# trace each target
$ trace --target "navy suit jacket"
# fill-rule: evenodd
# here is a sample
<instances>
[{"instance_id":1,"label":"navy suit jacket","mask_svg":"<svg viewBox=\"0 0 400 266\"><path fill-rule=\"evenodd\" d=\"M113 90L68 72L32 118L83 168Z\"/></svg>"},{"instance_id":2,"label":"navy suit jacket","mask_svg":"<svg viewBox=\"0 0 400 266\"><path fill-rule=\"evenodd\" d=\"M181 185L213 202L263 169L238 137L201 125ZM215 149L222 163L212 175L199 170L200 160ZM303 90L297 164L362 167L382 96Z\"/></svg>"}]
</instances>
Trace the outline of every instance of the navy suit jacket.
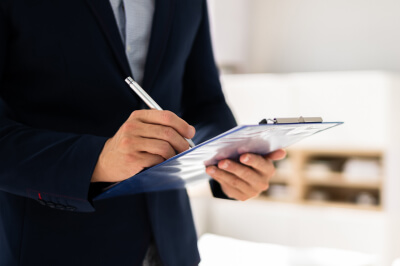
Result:
<instances>
[{"instance_id":1,"label":"navy suit jacket","mask_svg":"<svg viewBox=\"0 0 400 266\"><path fill-rule=\"evenodd\" d=\"M196 265L199 261L196 235L186 190L179 190L142 194L94 202L90 199L96 191L96 185L90 183L92 173L105 141L114 134L134 110L145 108L143 104L123 81L131 74L109 0L0 0L0 265L140 265L150 242L153 238L165 265ZM212 53L206 5L205 0L157 0L143 82L143 86L160 106L177 114L197 128L196 142L205 140L234 126L235 121L223 97ZM217 182L210 182L215 195L224 196Z\"/></svg>"}]
</instances>

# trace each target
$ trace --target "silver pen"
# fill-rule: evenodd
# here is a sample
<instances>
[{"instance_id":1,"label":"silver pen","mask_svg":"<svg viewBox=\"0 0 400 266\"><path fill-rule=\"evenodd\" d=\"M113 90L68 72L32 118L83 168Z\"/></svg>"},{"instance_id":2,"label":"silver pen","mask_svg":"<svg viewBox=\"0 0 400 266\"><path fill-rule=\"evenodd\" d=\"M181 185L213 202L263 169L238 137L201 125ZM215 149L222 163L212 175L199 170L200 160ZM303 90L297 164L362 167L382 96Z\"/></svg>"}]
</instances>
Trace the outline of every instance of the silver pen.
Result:
<instances>
[{"instance_id":1,"label":"silver pen","mask_svg":"<svg viewBox=\"0 0 400 266\"><path fill-rule=\"evenodd\" d=\"M126 77L125 81L130 87L146 104L149 108L159 110L163 110L141 87L141 86L130 77ZM187 139L185 138L189 144L189 145L191 148L195 147L195 145L191 139Z\"/></svg>"}]
</instances>

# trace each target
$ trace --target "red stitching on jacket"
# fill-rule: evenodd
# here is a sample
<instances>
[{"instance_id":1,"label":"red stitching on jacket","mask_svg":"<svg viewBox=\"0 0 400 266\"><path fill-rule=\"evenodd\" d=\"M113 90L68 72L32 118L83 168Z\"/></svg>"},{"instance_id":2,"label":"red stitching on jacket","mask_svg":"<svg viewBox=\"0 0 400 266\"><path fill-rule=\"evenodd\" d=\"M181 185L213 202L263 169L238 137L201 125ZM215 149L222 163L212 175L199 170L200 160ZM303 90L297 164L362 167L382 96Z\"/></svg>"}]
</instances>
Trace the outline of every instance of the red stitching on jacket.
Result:
<instances>
[{"instance_id":1,"label":"red stitching on jacket","mask_svg":"<svg viewBox=\"0 0 400 266\"><path fill-rule=\"evenodd\" d=\"M31 189L27 189L28 193L29 194L30 194L29 191L40 194L40 193L44 193L42 194L52 196L63 198L74 200L85 202L87 200L78 198L71 197L55 194L50 193L42 192L35 190Z\"/></svg>"}]
</instances>

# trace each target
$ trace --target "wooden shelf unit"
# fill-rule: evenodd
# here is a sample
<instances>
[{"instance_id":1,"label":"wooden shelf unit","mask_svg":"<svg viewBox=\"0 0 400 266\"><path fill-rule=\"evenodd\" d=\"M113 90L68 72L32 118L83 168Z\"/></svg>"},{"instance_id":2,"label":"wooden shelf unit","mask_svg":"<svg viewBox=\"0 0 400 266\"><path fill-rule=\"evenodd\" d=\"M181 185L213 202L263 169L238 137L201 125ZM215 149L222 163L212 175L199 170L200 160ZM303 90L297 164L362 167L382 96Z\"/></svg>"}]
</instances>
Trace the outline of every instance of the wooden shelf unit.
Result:
<instances>
[{"instance_id":1,"label":"wooden shelf unit","mask_svg":"<svg viewBox=\"0 0 400 266\"><path fill-rule=\"evenodd\" d=\"M287 151L288 155L285 162L281 162L277 163L277 171L275 176L270 179L270 188L262 195L261 199L266 200L287 202L317 206L326 206L352 208L372 210L381 210L382 189L384 180L382 172L383 151L377 150L346 150L300 149L292 149ZM362 160L368 160L378 163L380 172L378 175L353 178L344 172L344 166L348 161L353 159ZM322 168L321 171L314 171L310 172L308 168L316 162L323 165L326 169ZM361 197L370 202L367 204L360 204Z\"/></svg>"}]
</instances>

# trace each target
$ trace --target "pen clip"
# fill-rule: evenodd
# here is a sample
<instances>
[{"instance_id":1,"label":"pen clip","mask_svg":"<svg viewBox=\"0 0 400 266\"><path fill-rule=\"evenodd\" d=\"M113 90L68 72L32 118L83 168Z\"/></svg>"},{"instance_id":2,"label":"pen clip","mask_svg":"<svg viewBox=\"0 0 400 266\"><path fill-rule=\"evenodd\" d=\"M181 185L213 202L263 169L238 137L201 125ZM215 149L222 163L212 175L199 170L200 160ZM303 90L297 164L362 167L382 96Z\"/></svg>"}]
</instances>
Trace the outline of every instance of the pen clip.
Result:
<instances>
[{"instance_id":1,"label":"pen clip","mask_svg":"<svg viewBox=\"0 0 400 266\"><path fill-rule=\"evenodd\" d=\"M283 118L265 119L261 120L259 124L289 124L308 123L322 123L323 121L324 120L320 117L303 117L301 116L297 118Z\"/></svg>"}]
</instances>

